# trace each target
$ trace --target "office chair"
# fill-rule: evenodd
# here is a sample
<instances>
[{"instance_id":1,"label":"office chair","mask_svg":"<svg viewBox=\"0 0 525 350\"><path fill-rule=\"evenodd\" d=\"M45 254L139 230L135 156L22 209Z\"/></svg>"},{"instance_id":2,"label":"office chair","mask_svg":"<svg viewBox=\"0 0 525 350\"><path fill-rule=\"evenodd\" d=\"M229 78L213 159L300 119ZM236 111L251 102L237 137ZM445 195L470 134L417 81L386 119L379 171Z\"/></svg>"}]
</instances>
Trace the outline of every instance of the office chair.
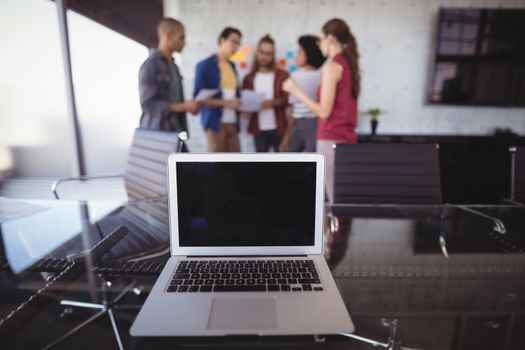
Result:
<instances>
[{"instance_id":1,"label":"office chair","mask_svg":"<svg viewBox=\"0 0 525 350\"><path fill-rule=\"evenodd\" d=\"M438 148L437 144L334 144L335 150L334 195L334 205L347 203L358 204L442 204L442 197Z\"/></svg>"},{"instance_id":2,"label":"office chair","mask_svg":"<svg viewBox=\"0 0 525 350\"><path fill-rule=\"evenodd\" d=\"M384 144L334 144L335 151L334 192L333 208L347 204L422 205L439 205L443 203L439 159L439 146L435 144ZM494 231L503 234L507 231L501 220L469 207L458 205L459 209L493 221L494 225ZM336 232L338 228L337 217L330 215L330 228ZM445 256L447 256L445 237L440 233L439 243ZM446 216L444 207L440 217Z\"/></svg>"},{"instance_id":3,"label":"office chair","mask_svg":"<svg viewBox=\"0 0 525 350\"><path fill-rule=\"evenodd\" d=\"M129 205L116 215L96 223L95 227L99 230L107 225L122 224L130 227L130 237L134 237L136 242L124 246L120 245L111 253L121 255L126 254L126 251L118 252L118 250L128 249L133 251L139 243L148 237L156 241L160 241L164 233L169 233L169 227L167 209L165 204L152 201L144 201L144 199L159 198L167 196L167 154L177 152L181 152L187 139L187 133L177 133L143 129L135 129L124 175L86 176L74 178L59 179L53 183L52 192L56 199L60 199L58 192L59 185L67 181L86 180L113 177L123 177L126 190L128 197L131 201ZM110 319L112 327L119 349L124 349L113 313L113 309L128 309L141 306L129 305L116 305L130 290L137 295L141 295L141 289L136 286L136 281L132 280L114 299L109 299L109 288L113 285L112 281L103 277L102 286L102 301L98 303L90 303L71 300L61 300L60 304L64 306L64 315L71 313L73 307L100 310L58 339L47 345L44 349L50 349L76 333L106 313ZM164 254L170 250L166 244L164 249L153 251L152 254L135 256L135 260L139 261ZM148 235L139 233L144 231L144 227L149 229ZM85 216L88 223L89 212ZM169 240L166 234L165 240Z\"/></svg>"},{"instance_id":4,"label":"office chair","mask_svg":"<svg viewBox=\"0 0 525 350\"><path fill-rule=\"evenodd\" d=\"M180 132L182 133L144 129L139 128L134 131L124 174L86 175L75 177L62 178L52 182L51 191L55 199L60 199L59 192L59 186L64 183L74 181L83 181L112 178L123 178L127 195L130 200L161 197L167 195L166 179L167 175L167 168L166 158L169 153L180 153L183 149L188 136L187 132Z\"/></svg>"}]
</instances>

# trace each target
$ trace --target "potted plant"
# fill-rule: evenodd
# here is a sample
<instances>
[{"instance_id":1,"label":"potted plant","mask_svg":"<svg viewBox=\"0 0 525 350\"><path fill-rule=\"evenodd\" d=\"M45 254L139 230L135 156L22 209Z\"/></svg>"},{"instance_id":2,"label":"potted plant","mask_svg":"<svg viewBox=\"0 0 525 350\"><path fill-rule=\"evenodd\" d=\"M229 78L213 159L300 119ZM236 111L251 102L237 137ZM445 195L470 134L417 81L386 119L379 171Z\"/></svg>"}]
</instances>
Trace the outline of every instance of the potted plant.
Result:
<instances>
[{"instance_id":1,"label":"potted plant","mask_svg":"<svg viewBox=\"0 0 525 350\"><path fill-rule=\"evenodd\" d=\"M371 127L372 135L376 135L377 128L378 124L378 120L379 116L386 113L386 111L382 110L379 108L370 108L362 113L362 114L371 116Z\"/></svg>"}]
</instances>

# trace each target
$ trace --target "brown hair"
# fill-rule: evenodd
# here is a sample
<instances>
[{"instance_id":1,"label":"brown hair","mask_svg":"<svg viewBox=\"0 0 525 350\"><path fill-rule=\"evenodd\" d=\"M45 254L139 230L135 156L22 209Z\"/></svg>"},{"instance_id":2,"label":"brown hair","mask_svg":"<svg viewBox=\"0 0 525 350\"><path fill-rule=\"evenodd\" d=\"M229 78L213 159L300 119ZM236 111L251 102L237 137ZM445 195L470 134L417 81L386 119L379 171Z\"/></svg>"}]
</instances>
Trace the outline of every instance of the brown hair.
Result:
<instances>
[{"instance_id":1,"label":"brown hair","mask_svg":"<svg viewBox=\"0 0 525 350\"><path fill-rule=\"evenodd\" d=\"M359 95L360 91L360 80L361 80L359 68L359 55L355 38L351 32L349 27L343 19L335 18L330 20L323 25L322 30L325 35L332 35L342 44L343 50L343 54L348 62L351 70L352 88L352 97L356 99Z\"/></svg>"},{"instance_id":2,"label":"brown hair","mask_svg":"<svg viewBox=\"0 0 525 350\"><path fill-rule=\"evenodd\" d=\"M275 54L275 43L272 37L268 34L267 34L260 39L257 46L257 49L259 49L260 45L264 43L266 43L271 44L274 48L274 56L272 57L272 61L270 65L271 69L271 70L275 71L277 68L277 64ZM257 54L254 54L254 57L252 67L252 72L256 72L259 70L260 66L257 59Z\"/></svg>"}]
</instances>

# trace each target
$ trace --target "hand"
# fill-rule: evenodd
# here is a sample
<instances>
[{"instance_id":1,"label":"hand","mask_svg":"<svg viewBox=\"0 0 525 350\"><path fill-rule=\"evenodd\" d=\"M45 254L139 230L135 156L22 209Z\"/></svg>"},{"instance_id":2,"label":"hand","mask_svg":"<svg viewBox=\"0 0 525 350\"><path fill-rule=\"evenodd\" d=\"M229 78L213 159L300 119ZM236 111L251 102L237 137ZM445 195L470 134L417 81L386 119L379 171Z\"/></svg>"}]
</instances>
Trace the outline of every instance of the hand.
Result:
<instances>
[{"instance_id":1,"label":"hand","mask_svg":"<svg viewBox=\"0 0 525 350\"><path fill-rule=\"evenodd\" d=\"M279 152L286 152L288 148L289 141L289 137L288 136L284 136L279 146Z\"/></svg>"},{"instance_id":2,"label":"hand","mask_svg":"<svg viewBox=\"0 0 525 350\"><path fill-rule=\"evenodd\" d=\"M185 106L187 111L195 115L198 114L200 108L200 104L198 102L194 101L187 101Z\"/></svg>"},{"instance_id":3,"label":"hand","mask_svg":"<svg viewBox=\"0 0 525 350\"><path fill-rule=\"evenodd\" d=\"M226 108L237 109L239 108L241 104L241 100L238 98L234 98L236 99L226 100L224 102L224 107Z\"/></svg>"},{"instance_id":4,"label":"hand","mask_svg":"<svg viewBox=\"0 0 525 350\"><path fill-rule=\"evenodd\" d=\"M271 100L265 100L261 102L261 109L266 109L273 108L273 101Z\"/></svg>"},{"instance_id":5,"label":"hand","mask_svg":"<svg viewBox=\"0 0 525 350\"><path fill-rule=\"evenodd\" d=\"M290 94L295 95L297 91L298 87L296 83L294 82L292 78L287 78L289 79L285 80L282 86L283 90L289 93Z\"/></svg>"}]
</instances>

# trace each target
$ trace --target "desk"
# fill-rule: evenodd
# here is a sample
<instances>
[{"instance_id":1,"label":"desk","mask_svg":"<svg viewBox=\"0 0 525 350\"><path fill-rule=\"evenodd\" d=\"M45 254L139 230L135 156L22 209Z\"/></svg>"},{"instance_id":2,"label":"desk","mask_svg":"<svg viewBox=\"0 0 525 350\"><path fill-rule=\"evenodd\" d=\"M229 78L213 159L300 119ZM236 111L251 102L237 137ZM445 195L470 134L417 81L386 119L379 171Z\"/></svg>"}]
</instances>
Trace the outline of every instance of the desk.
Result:
<instances>
[{"instance_id":1,"label":"desk","mask_svg":"<svg viewBox=\"0 0 525 350\"><path fill-rule=\"evenodd\" d=\"M525 207L499 206L348 206L333 208L339 229L326 235L326 255L344 300L354 322L357 335L387 343L392 319L397 323L396 341L410 349L525 349ZM0 271L0 319L5 318L17 306L45 284L46 274L21 270L35 262L35 256L30 257L18 243L18 250L13 250L13 236L26 229L47 237L47 248L39 251L47 257L61 258L77 252L102 238L119 225L127 225L130 233L103 257L99 265L157 252L156 262L167 259L168 235L168 216L166 199L127 203L58 201L37 202L48 209L35 214L2 223L0 251L18 270L4 269ZM90 269L68 285L58 298L29 312L23 325L7 335L1 348L40 348L59 337L89 316L92 312L80 310L68 315L57 302L64 298L96 302L100 297L101 279ZM251 339L206 342L201 339L187 339L154 344L159 347L185 345L207 348L248 348L269 346L286 349L292 348L371 349L369 344L340 336L331 336L317 343L311 338L289 338L276 341ZM102 318L59 345L55 349L117 349L109 321ZM146 276L112 273L110 291L117 293L133 278L142 295L130 294L121 301L125 304L141 304L155 281L155 274ZM132 340L127 333L138 310L133 308L114 312L126 348L149 346L148 342ZM492 217L498 218L505 224L506 234L496 233Z\"/></svg>"}]
</instances>

